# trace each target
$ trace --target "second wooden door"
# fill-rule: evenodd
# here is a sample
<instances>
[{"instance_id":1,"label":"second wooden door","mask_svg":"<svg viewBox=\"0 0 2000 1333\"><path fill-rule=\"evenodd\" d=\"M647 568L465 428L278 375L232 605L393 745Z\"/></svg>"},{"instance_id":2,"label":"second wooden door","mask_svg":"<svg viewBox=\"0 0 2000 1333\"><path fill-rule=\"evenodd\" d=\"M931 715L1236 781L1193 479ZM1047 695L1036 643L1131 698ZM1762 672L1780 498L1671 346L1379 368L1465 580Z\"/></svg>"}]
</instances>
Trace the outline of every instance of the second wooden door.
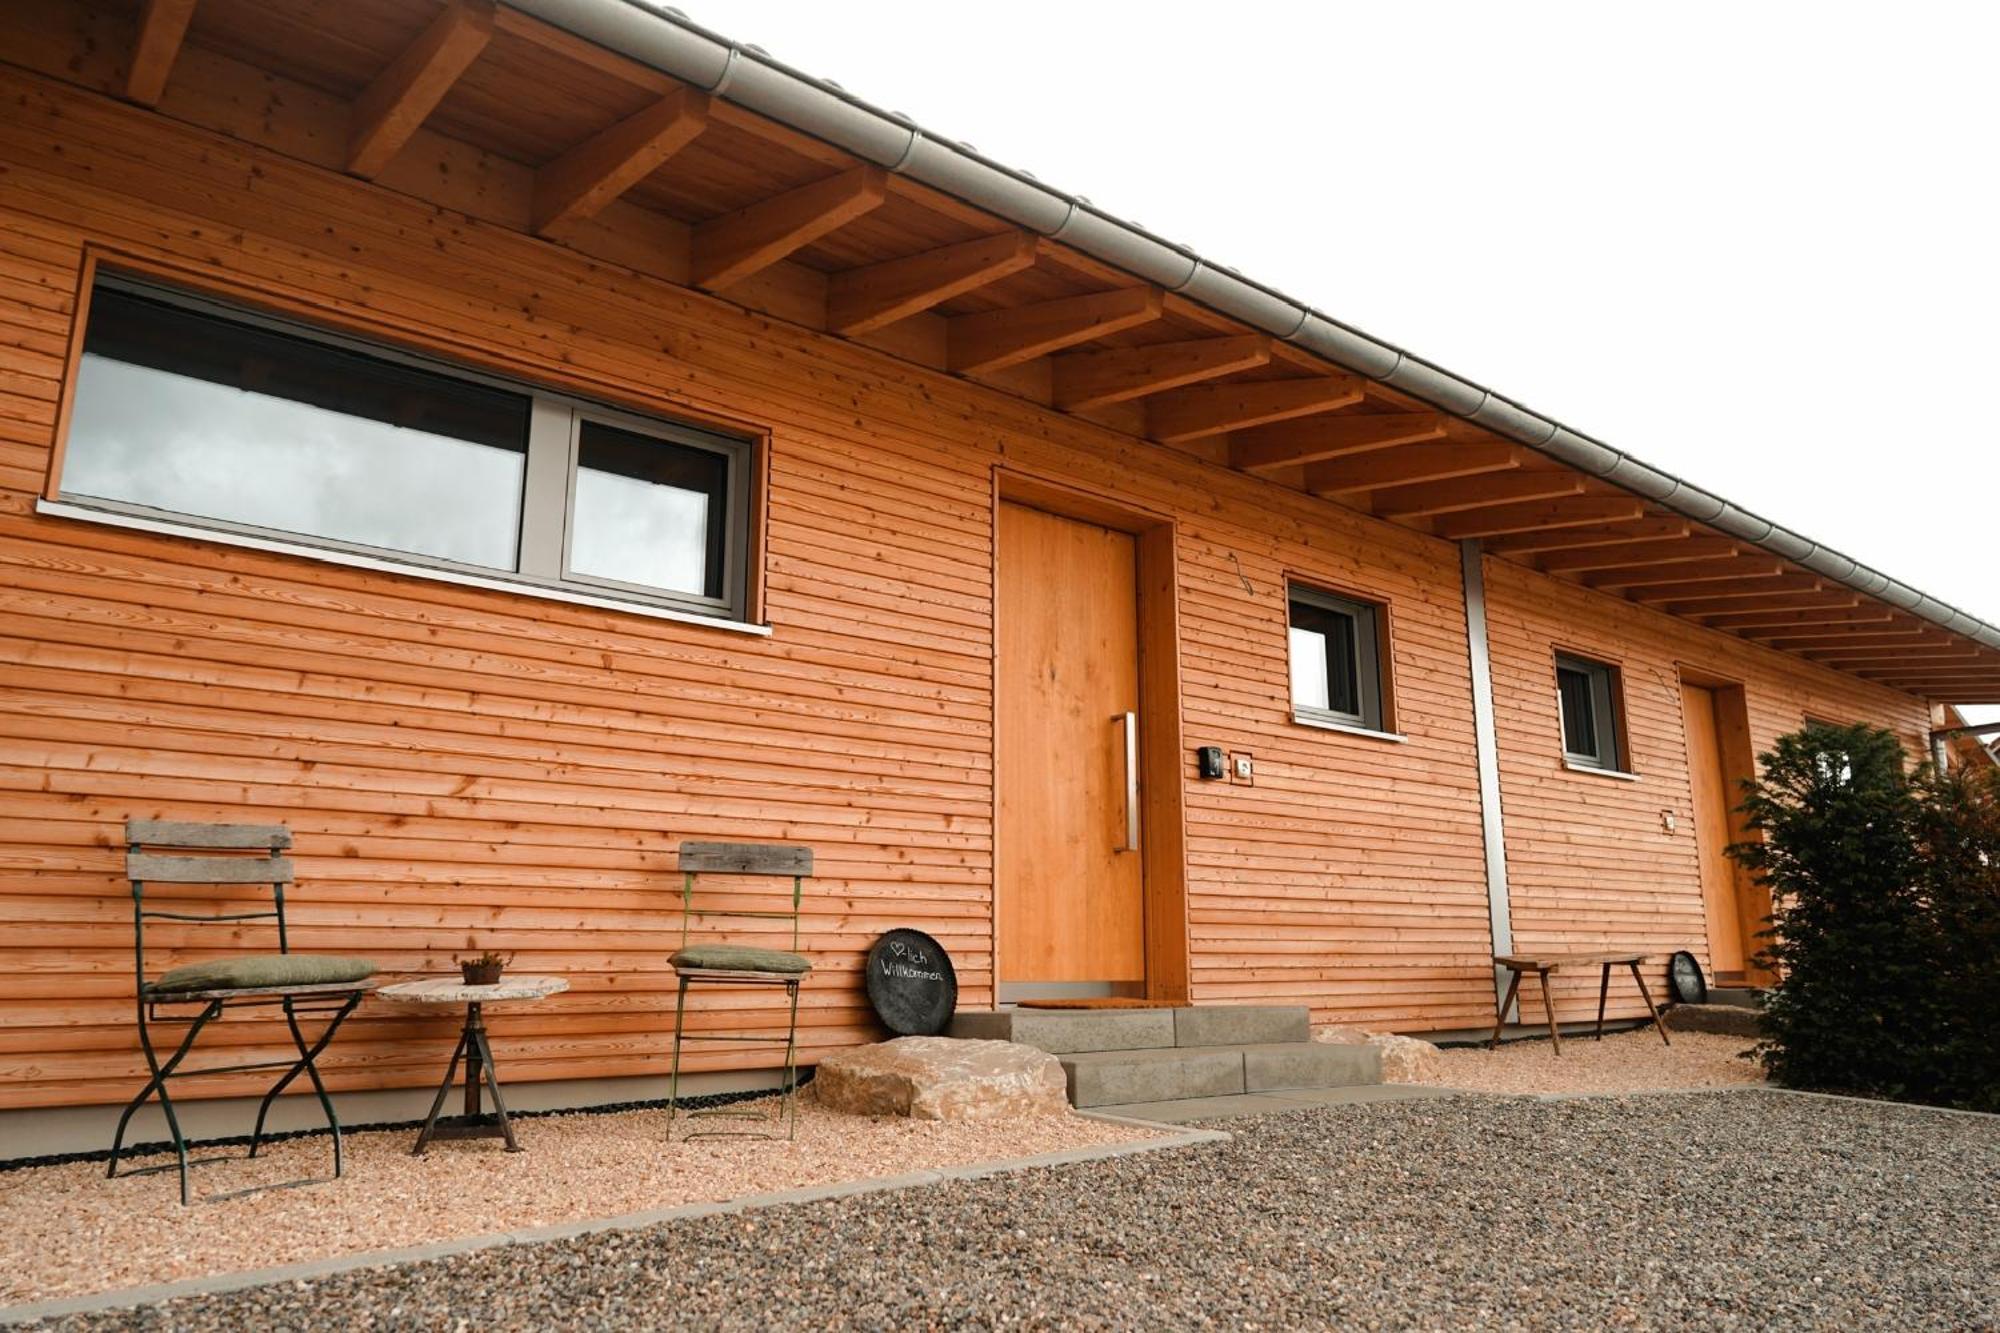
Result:
<instances>
[{"instance_id":1,"label":"second wooden door","mask_svg":"<svg viewBox=\"0 0 2000 1333\"><path fill-rule=\"evenodd\" d=\"M1727 985L1762 984L1769 975L1755 964L1769 907L1767 897L1748 882L1748 876L1727 853L1728 845L1744 836L1740 818L1735 813L1741 779L1747 776L1750 744L1741 687L1712 688L1683 681L1683 711L1707 940L1713 980Z\"/></svg>"}]
</instances>

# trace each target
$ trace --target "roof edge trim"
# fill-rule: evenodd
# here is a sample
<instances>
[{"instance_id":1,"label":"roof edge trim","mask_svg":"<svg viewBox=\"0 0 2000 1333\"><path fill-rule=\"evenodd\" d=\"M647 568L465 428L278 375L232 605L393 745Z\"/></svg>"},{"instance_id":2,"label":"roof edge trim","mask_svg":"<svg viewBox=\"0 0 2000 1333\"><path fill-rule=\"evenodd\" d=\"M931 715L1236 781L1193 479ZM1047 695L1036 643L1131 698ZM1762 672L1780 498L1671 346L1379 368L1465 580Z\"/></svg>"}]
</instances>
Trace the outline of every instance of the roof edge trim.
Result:
<instances>
[{"instance_id":1,"label":"roof edge trim","mask_svg":"<svg viewBox=\"0 0 2000 1333\"><path fill-rule=\"evenodd\" d=\"M1900 607L1953 633L2000 649L2000 628L1471 381L1348 326L1279 291L1095 207L1086 199L1059 190L851 94L832 81L806 74L758 49L709 30L679 12L633 0L504 0L512 7L856 155L1209 306L1353 371L1512 438L1556 460L1785 558L1848 588Z\"/></svg>"}]
</instances>

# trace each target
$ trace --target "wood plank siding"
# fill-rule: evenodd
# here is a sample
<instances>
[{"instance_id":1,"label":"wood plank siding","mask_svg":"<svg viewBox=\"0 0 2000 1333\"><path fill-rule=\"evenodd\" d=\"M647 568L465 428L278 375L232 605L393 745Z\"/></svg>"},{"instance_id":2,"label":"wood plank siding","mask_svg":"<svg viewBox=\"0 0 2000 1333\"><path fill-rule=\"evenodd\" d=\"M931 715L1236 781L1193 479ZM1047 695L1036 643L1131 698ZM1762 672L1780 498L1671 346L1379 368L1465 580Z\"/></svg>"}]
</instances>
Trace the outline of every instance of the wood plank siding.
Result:
<instances>
[{"instance_id":1,"label":"wood plank siding","mask_svg":"<svg viewBox=\"0 0 2000 1333\"><path fill-rule=\"evenodd\" d=\"M370 183L329 168L345 143L302 143L288 156L0 64L0 1107L108 1103L130 1096L142 1068L132 1029L131 923L120 830L126 817L287 823L295 833L294 948L366 954L391 973L446 970L471 937L572 982L569 993L490 1020L513 1080L664 1073L681 840L793 842L816 850L803 930L817 969L801 994L802 1060L876 1036L859 989L861 953L881 930L917 925L952 950L967 1007L993 1002L995 468L1058 481L1174 523L1193 1000L1309 1003L1316 1020L1433 1031L1490 1022L1493 994L1459 551L1448 542L668 281L687 266L684 234L624 263L527 235L523 186L494 160L456 178L452 208L396 188L408 156ZM163 266L211 289L634 411L726 425L765 441L756 604L768 637L42 515L86 255ZM1925 705L1903 694L1492 559L1487 570L1516 945L1630 943L1665 952L1703 939L1675 664L1745 682L1759 748L1808 714L1922 730ZM1287 580L1385 605L1397 742L1296 725L1287 694ZM1638 783L1563 771L1555 719L1552 644L1620 664ZM367 1005L321 1061L335 1088L425 1087L451 1045L454 1021ZM780 999L734 993L704 1003L692 1021L715 1031L772 1019ZM1252 783L1198 781L1193 748L1211 744L1255 758ZM243 1058L279 1054L280 1026L242 1018L217 1034ZM695 1067L757 1068L769 1055L717 1045ZM243 1094L247 1083L217 1078L189 1095Z\"/></svg>"},{"instance_id":2,"label":"wood plank siding","mask_svg":"<svg viewBox=\"0 0 2000 1333\"><path fill-rule=\"evenodd\" d=\"M1681 690L1682 675L1744 684L1754 751L1761 753L1807 719L1869 722L1896 730L1914 761L1925 756L1928 707L1912 697L1612 599L1491 557L1485 571L1515 952L1561 952L1636 945L1659 953L1688 948L1713 976L1706 940ZM1637 781L1563 766L1553 663L1558 649L1619 667L1629 767ZM1580 1020L1595 1014L1597 979L1593 970L1553 979L1559 1020ZM1614 982L1612 1014L1643 1015L1636 988Z\"/></svg>"}]
</instances>

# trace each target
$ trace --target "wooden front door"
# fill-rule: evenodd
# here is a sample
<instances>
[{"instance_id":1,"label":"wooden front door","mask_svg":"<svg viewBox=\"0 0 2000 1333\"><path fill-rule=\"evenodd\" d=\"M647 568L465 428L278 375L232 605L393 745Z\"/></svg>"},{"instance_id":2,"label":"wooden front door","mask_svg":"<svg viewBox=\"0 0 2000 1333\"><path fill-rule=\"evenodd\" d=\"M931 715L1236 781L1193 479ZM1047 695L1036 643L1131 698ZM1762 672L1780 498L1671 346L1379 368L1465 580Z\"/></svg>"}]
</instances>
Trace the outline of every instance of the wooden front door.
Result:
<instances>
[{"instance_id":1,"label":"wooden front door","mask_svg":"<svg viewBox=\"0 0 2000 1333\"><path fill-rule=\"evenodd\" d=\"M999 510L997 690L998 736L998 980L1002 983L1105 983L1122 990L1146 981L1142 857L1132 833L1139 801L1135 723L1139 700L1137 564L1133 535L1010 503Z\"/></svg>"},{"instance_id":2,"label":"wooden front door","mask_svg":"<svg viewBox=\"0 0 2000 1333\"><path fill-rule=\"evenodd\" d=\"M1763 944L1760 938L1769 901L1748 883L1748 876L1727 853L1727 846L1743 837L1742 821L1732 811L1740 799L1740 780L1748 775L1749 740L1741 687L1711 688L1683 681L1682 688L1694 820L1712 980L1722 984L1760 983L1769 976L1751 962Z\"/></svg>"}]
</instances>

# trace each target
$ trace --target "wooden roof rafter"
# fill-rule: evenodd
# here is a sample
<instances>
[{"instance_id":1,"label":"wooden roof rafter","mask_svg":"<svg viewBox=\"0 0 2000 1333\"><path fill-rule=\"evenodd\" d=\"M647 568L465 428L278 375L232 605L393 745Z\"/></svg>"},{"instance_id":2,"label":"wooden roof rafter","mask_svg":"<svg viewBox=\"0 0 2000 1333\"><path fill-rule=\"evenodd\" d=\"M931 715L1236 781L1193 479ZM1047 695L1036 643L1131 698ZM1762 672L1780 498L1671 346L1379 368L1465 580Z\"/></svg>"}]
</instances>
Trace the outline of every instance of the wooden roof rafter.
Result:
<instances>
[{"instance_id":1,"label":"wooden roof rafter","mask_svg":"<svg viewBox=\"0 0 2000 1333\"><path fill-rule=\"evenodd\" d=\"M1742 548L1734 540L1718 537L1685 535L1604 545L1581 545L1544 551L1538 554L1534 562L1544 573L1578 575L1650 565L1678 565L1739 554Z\"/></svg>"},{"instance_id":2,"label":"wooden roof rafter","mask_svg":"<svg viewBox=\"0 0 2000 1333\"><path fill-rule=\"evenodd\" d=\"M123 93L128 100L151 108L159 102L181 49L197 0L146 0L125 78Z\"/></svg>"},{"instance_id":3,"label":"wooden roof rafter","mask_svg":"<svg viewBox=\"0 0 2000 1333\"><path fill-rule=\"evenodd\" d=\"M1568 470L1537 470L1473 476L1444 481L1424 482L1370 491L1367 497L1367 509L1380 518L1413 519L1508 508L1527 502L1555 501L1584 495L1589 479Z\"/></svg>"},{"instance_id":4,"label":"wooden roof rafter","mask_svg":"<svg viewBox=\"0 0 2000 1333\"><path fill-rule=\"evenodd\" d=\"M1272 349L1269 338L1255 334L1065 353L1053 359L1053 404L1061 410L1080 411L1128 401L1269 364Z\"/></svg>"},{"instance_id":5,"label":"wooden roof rafter","mask_svg":"<svg viewBox=\"0 0 2000 1333\"><path fill-rule=\"evenodd\" d=\"M1233 436L1230 442L1230 463L1236 468L1258 474L1377 450L1446 439L1449 419L1436 412L1393 412L1342 416L1275 427L1271 426Z\"/></svg>"},{"instance_id":6,"label":"wooden roof rafter","mask_svg":"<svg viewBox=\"0 0 2000 1333\"><path fill-rule=\"evenodd\" d=\"M1486 552L1495 556L1524 557L1546 552L1574 549L1597 550L1650 541L1675 539L1689 535L1694 529L1690 521L1678 517L1643 514L1636 517L1597 524L1496 535L1482 543Z\"/></svg>"},{"instance_id":7,"label":"wooden roof rafter","mask_svg":"<svg viewBox=\"0 0 2000 1333\"><path fill-rule=\"evenodd\" d=\"M706 128L710 111L710 99L693 89L683 88L667 93L654 103L569 149L563 156L539 169L535 178L533 230L546 236L569 224L592 217L691 142Z\"/></svg>"},{"instance_id":8,"label":"wooden roof rafter","mask_svg":"<svg viewBox=\"0 0 2000 1333\"><path fill-rule=\"evenodd\" d=\"M1644 501L1617 496L1579 495L1563 499L1493 506L1440 517L1433 525L1434 534L1449 539L1484 538L1570 527L1581 527L1641 518L1647 510Z\"/></svg>"},{"instance_id":9,"label":"wooden roof rafter","mask_svg":"<svg viewBox=\"0 0 2000 1333\"><path fill-rule=\"evenodd\" d=\"M492 0L452 0L424 31L354 102L346 171L368 179L378 174L412 137L458 79L479 56L493 37L495 12Z\"/></svg>"},{"instance_id":10,"label":"wooden roof rafter","mask_svg":"<svg viewBox=\"0 0 2000 1333\"><path fill-rule=\"evenodd\" d=\"M1661 584L1701 581L1726 581L1780 574L1790 568L1785 561L1760 554L1738 554L1670 562L1649 562L1615 566L1582 572L1577 581L1596 589L1629 589Z\"/></svg>"},{"instance_id":11,"label":"wooden roof rafter","mask_svg":"<svg viewBox=\"0 0 2000 1333\"><path fill-rule=\"evenodd\" d=\"M849 336L882 328L1034 265L1037 253L1036 239L1026 232L1009 231L836 273L829 280L827 323L829 330Z\"/></svg>"},{"instance_id":12,"label":"wooden roof rafter","mask_svg":"<svg viewBox=\"0 0 2000 1333\"><path fill-rule=\"evenodd\" d=\"M1809 585L1723 595L1706 585L1695 585L1699 589L1680 599L1670 601L1659 608L1670 614L1685 617L1698 617L1708 613L1738 613L1779 610L1821 610L1856 607L1862 604L1861 596L1843 589L1830 589L1818 580L1812 580Z\"/></svg>"},{"instance_id":13,"label":"wooden roof rafter","mask_svg":"<svg viewBox=\"0 0 2000 1333\"><path fill-rule=\"evenodd\" d=\"M1841 608L1790 610L1743 610L1703 613L1693 617L1715 629L1738 633L1761 630L1783 630L1793 628L1848 624L1888 625L1896 623L1897 615L1886 608L1855 605Z\"/></svg>"},{"instance_id":14,"label":"wooden roof rafter","mask_svg":"<svg viewBox=\"0 0 2000 1333\"><path fill-rule=\"evenodd\" d=\"M958 373L991 373L1162 319L1164 312L1162 294L1155 288L1141 286L1115 289L1038 303L958 316L947 322L947 368Z\"/></svg>"},{"instance_id":15,"label":"wooden roof rafter","mask_svg":"<svg viewBox=\"0 0 2000 1333\"><path fill-rule=\"evenodd\" d=\"M1519 469L1527 459L1526 449L1498 441L1479 443L1428 443L1373 450L1306 465L1303 488L1320 496L1336 497L1385 488L1456 479Z\"/></svg>"},{"instance_id":16,"label":"wooden roof rafter","mask_svg":"<svg viewBox=\"0 0 2000 1333\"><path fill-rule=\"evenodd\" d=\"M1824 652L1808 651L1801 654L1821 663L1843 669L1865 666L1920 669L1935 667L1972 667L1997 665L1984 652L1941 644L1936 651L1913 651L1902 653L1867 653L1855 651Z\"/></svg>"},{"instance_id":17,"label":"wooden roof rafter","mask_svg":"<svg viewBox=\"0 0 2000 1333\"><path fill-rule=\"evenodd\" d=\"M876 166L860 166L758 201L734 212L702 223L694 229L690 258L690 278L694 285L713 291L733 286L882 204L886 196L886 173Z\"/></svg>"},{"instance_id":18,"label":"wooden roof rafter","mask_svg":"<svg viewBox=\"0 0 2000 1333\"><path fill-rule=\"evenodd\" d=\"M1821 592L1825 590L1825 583L1815 575L1800 573L1773 573L1755 576L1713 580L1686 580L1643 585L1630 588L1625 593L1632 600L1649 603L1673 603L1689 599L1734 599L1757 598L1774 594Z\"/></svg>"},{"instance_id":19,"label":"wooden roof rafter","mask_svg":"<svg viewBox=\"0 0 2000 1333\"><path fill-rule=\"evenodd\" d=\"M1146 404L1145 434L1162 443L1179 444L1265 425L1317 416L1361 403L1366 397L1365 381L1351 375L1333 374L1287 379L1204 385L1155 398Z\"/></svg>"}]
</instances>

